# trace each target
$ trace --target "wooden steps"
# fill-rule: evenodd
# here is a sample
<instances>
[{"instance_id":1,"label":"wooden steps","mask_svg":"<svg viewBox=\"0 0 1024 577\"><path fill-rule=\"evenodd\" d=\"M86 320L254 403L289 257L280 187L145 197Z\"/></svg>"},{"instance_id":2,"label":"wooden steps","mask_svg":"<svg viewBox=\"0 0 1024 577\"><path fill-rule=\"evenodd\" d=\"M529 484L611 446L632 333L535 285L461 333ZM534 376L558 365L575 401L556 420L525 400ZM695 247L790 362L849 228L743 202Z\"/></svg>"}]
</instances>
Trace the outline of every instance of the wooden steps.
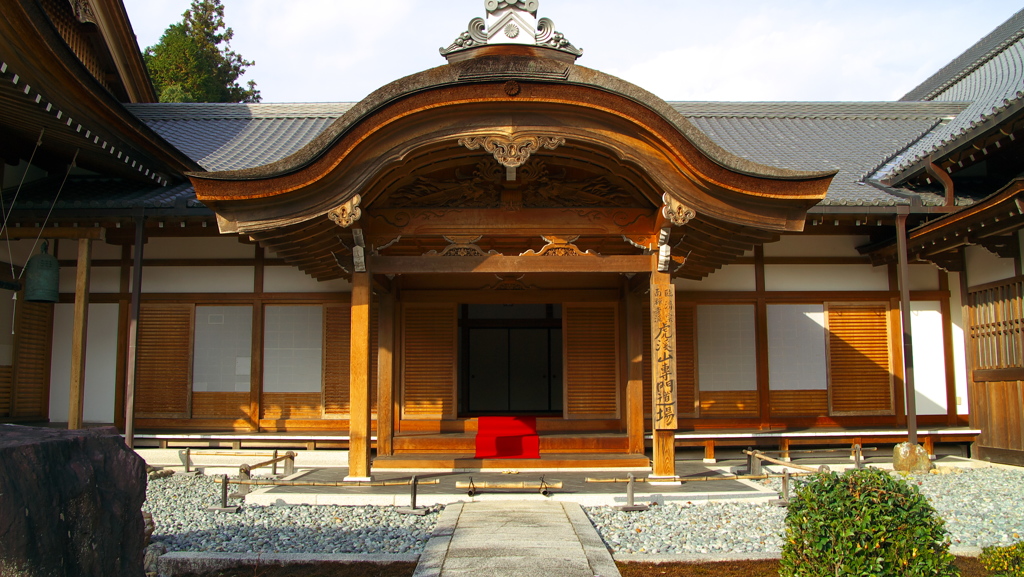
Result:
<instances>
[{"instance_id":1,"label":"wooden steps","mask_svg":"<svg viewBox=\"0 0 1024 577\"><path fill-rule=\"evenodd\" d=\"M542 458L546 454L586 454L593 453L624 454L628 449L628 437L621 434L593 433L563 433L555 434L542 432L539 436L539 445ZM396 455L409 454L468 454L472 456L475 451L475 433L448 433L444 434L401 435L393 438L393 450Z\"/></svg>"},{"instance_id":2,"label":"wooden steps","mask_svg":"<svg viewBox=\"0 0 1024 577\"><path fill-rule=\"evenodd\" d=\"M411 470L455 470L462 469L480 470L610 468L650 469L650 460L646 455L613 454L609 453L547 454L542 453L540 459L475 459L473 451L462 453L426 453L416 454L410 453L378 457L373 460L372 470L406 469Z\"/></svg>"}]
</instances>

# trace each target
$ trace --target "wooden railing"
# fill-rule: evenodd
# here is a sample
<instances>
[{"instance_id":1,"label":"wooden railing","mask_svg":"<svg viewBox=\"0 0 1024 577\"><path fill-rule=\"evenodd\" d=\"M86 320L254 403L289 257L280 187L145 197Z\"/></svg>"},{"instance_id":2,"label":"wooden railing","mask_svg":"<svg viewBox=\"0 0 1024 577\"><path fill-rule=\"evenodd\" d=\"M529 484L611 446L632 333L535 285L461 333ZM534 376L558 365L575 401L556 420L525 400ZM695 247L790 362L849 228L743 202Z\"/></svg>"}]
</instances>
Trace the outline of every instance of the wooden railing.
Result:
<instances>
[{"instance_id":1,"label":"wooden railing","mask_svg":"<svg viewBox=\"0 0 1024 577\"><path fill-rule=\"evenodd\" d=\"M970 341L976 370L988 370L1024 367L1024 302L1024 276L985 285L969 291L968 297Z\"/></svg>"}]
</instances>

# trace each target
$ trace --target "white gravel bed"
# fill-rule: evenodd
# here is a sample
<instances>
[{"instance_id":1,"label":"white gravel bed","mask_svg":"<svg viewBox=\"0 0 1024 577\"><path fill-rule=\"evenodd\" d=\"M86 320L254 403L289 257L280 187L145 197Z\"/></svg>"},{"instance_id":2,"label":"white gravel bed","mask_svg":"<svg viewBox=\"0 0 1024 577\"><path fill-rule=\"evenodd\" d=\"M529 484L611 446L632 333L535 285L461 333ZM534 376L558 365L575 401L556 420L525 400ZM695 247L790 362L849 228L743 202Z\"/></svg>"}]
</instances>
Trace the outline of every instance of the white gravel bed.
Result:
<instances>
[{"instance_id":1,"label":"white gravel bed","mask_svg":"<svg viewBox=\"0 0 1024 577\"><path fill-rule=\"evenodd\" d=\"M220 487L211 477L176 475L167 478L150 480L143 509L154 516L155 530L152 540L161 543L170 551L256 553L377 554L418 554L422 551L436 522L440 508L435 506L426 516L404 515L395 512L394 507L298 506L265 506L243 505L239 513L211 512L205 508L220 505ZM228 504L238 504L235 499Z\"/></svg>"},{"instance_id":2,"label":"white gravel bed","mask_svg":"<svg viewBox=\"0 0 1024 577\"><path fill-rule=\"evenodd\" d=\"M608 507L590 507L584 508L604 540L614 553L662 555L669 554L778 553L781 549L786 509L769 504L723 503L695 504L685 503L656 506L645 512L620 512ZM910 475L905 479L919 488L945 520L953 547L980 547L1011 544L1024 538L1024 470L995 468L957 470L948 474ZM780 481L771 481L770 485L777 490L782 486Z\"/></svg>"}]
</instances>

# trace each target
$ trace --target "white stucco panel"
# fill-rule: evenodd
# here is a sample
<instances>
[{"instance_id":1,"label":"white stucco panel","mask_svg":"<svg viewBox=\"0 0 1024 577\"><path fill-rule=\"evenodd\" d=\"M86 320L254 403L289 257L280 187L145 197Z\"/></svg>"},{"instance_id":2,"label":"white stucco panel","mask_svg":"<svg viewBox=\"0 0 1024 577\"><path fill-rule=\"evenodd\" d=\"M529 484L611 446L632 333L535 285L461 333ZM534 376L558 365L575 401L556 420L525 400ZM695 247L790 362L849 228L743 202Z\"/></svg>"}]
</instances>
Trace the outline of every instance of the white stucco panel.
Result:
<instances>
[{"instance_id":1,"label":"white stucco panel","mask_svg":"<svg viewBox=\"0 0 1024 577\"><path fill-rule=\"evenodd\" d=\"M936 301L918 301L911 303L911 321L914 373L914 387L916 391L917 414L922 415L945 415L947 410L946 377L943 344L943 322L941 314L940 303Z\"/></svg>"},{"instance_id":2,"label":"white stucco panel","mask_svg":"<svg viewBox=\"0 0 1024 577\"><path fill-rule=\"evenodd\" d=\"M150 237L144 247L143 254L145 259L172 259L193 258L215 259L238 258L255 258L255 245L241 243L236 235L218 237L188 237L184 238L168 237Z\"/></svg>"},{"instance_id":3,"label":"white stucco panel","mask_svg":"<svg viewBox=\"0 0 1024 577\"><path fill-rule=\"evenodd\" d=\"M766 290L771 291L881 291L888 290L888 272L886 267L877 267L866 265L765 265Z\"/></svg>"},{"instance_id":4,"label":"white stucco panel","mask_svg":"<svg viewBox=\"0 0 1024 577\"><path fill-rule=\"evenodd\" d=\"M1016 275L1013 259L1001 258L980 246L967 246L965 251L968 285L972 287L1010 278Z\"/></svg>"},{"instance_id":5,"label":"white stucco panel","mask_svg":"<svg viewBox=\"0 0 1024 577\"><path fill-rule=\"evenodd\" d=\"M763 245L765 257L863 257L856 248L869 242L869 236L853 235L827 235L797 234L795 235L783 235L779 241Z\"/></svg>"},{"instance_id":6,"label":"white stucco panel","mask_svg":"<svg viewBox=\"0 0 1024 577\"><path fill-rule=\"evenodd\" d=\"M752 291L756 290L755 266L751 265L728 265L699 281L684 279L676 279L672 282L678 291Z\"/></svg>"},{"instance_id":7,"label":"white stucco panel","mask_svg":"<svg viewBox=\"0 0 1024 577\"><path fill-rule=\"evenodd\" d=\"M114 419L116 378L116 360L118 329L118 304L89 304L86 352L86 375L83 418L86 423L112 423ZM71 353L74 304L54 304L54 314L51 365L49 416L51 421L67 422L69 411L71 364Z\"/></svg>"},{"instance_id":8,"label":"white stucco panel","mask_svg":"<svg viewBox=\"0 0 1024 577\"><path fill-rule=\"evenodd\" d=\"M351 285L348 281L341 279L320 282L292 266L269 266L264 268L264 292L271 293L282 293L351 292Z\"/></svg>"},{"instance_id":9,"label":"white stucco panel","mask_svg":"<svg viewBox=\"0 0 1024 577\"><path fill-rule=\"evenodd\" d=\"M142 289L144 293L194 293L198 292L217 293L251 293L254 289L254 273L252 267L228 267L210 266L198 267L176 266L148 266L143 268Z\"/></svg>"}]
</instances>

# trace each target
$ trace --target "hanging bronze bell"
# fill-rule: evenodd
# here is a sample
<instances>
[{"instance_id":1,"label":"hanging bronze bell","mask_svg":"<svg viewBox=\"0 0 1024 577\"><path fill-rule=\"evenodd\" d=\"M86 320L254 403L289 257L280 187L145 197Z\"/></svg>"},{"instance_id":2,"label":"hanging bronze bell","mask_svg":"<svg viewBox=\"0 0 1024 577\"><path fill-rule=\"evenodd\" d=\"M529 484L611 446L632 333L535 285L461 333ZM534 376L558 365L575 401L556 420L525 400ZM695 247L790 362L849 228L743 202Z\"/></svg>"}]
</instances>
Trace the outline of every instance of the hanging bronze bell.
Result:
<instances>
[{"instance_id":1,"label":"hanging bronze bell","mask_svg":"<svg viewBox=\"0 0 1024 577\"><path fill-rule=\"evenodd\" d=\"M32 302L59 302L59 265L57 259L52 255L48 254L48 243L44 241L40 253L32 256L27 263L25 269L25 300Z\"/></svg>"}]
</instances>

